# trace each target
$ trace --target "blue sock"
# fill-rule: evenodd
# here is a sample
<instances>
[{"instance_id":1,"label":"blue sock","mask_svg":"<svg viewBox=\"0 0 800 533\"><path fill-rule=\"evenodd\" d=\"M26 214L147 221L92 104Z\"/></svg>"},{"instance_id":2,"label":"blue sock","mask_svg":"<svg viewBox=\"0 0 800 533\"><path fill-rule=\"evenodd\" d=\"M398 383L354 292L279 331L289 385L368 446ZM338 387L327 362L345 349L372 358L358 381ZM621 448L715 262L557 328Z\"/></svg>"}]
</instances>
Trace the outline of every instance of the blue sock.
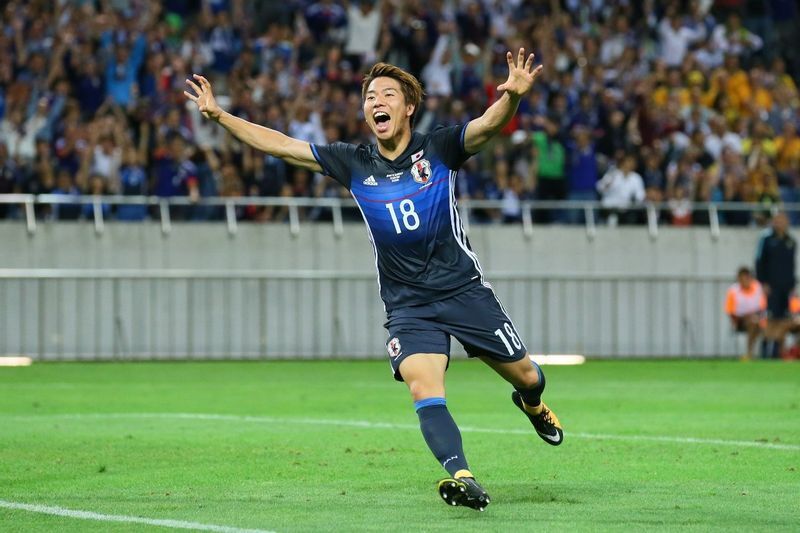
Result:
<instances>
[{"instance_id":1,"label":"blue sock","mask_svg":"<svg viewBox=\"0 0 800 533\"><path fill-rule=\"evenodd\" d=\"M541 397L545 387L545 377L540 367L536 363L532 363L538 372L538 383L533 388L529 389L515 388L519 393L522 399L527 406L534 407L538 406L541 402Z\"/></svg>"},{"instance_id":2,"label":"blue sock","mask_svg":"<svg viewBox=\"0 0 800 533\"><path fill-rule=\"evenodd\" d=\"M463 452L460 432L446 406L445 398L439 397L435 398L429 398L415 402L415 407L419 418L422 434L432 453L452 477L460 470L468 470L467 462Z\"/></svg>"}]
</instances>

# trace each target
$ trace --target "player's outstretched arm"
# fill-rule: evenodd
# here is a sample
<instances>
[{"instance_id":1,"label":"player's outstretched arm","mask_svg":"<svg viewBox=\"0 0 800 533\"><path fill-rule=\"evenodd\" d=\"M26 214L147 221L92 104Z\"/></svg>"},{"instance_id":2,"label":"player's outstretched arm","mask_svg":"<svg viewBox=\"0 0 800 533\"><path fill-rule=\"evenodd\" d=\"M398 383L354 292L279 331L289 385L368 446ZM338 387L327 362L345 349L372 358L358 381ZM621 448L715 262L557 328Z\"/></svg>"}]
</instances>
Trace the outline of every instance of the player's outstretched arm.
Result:
<instances>
[{"instance_id":1,"label":"player's outstretched arm","mask_svg":"<svg viewBox=\"0 0 800 533\"><path fill-rule=\"evenodd\" d=\"M507 80L496 89L506 93L485 111L483 115L469 122L466 129L464 142L466 151L470 153L475 153L481 150L491 138L501 131L510 120L516 112L521 97L530 90L536 77L541 73L543 67L540 65L533 69L534 54L530 54L525 60L525 50L521 47L515 62L511 51L507 52L507 60L509 68L509 75Z\"/></svg>"},{"instance_id":2,"label":"player's outstretched arm","mask_svg":"<svg viewBox=\"0 0 800 533\"><path fill-rule=\"evenodd\" d=\"M235 116L223 110L216 102L209 82L204 76L193 74L195 81L187 79L187 83L195 93L184 91L184 95L195 103L204 117L218 122L239 140L257 149L284 160L293 165L303 167L316 172L323 171L314 156L309 143L288 136L278 131L255 124Z\"/></svg>"}]
</instances>

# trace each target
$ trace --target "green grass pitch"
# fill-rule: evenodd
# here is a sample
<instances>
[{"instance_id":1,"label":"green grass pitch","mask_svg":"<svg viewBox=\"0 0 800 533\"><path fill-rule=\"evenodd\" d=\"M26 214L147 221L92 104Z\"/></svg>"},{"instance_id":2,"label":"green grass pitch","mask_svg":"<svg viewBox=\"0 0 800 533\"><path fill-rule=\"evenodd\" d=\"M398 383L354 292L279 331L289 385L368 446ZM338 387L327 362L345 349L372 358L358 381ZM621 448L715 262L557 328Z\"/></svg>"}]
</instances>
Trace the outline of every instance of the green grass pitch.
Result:
<instances>
[{"instance_id":1,"label":"green grass pitch","mask_svg":"<svg viewBox=\"0 0 800 533\"><path fill-rule=\"evenodd\" d=\"M392 380L386 361L35 364L27 368L0 368L0 500L147 519L166 519L281 532L340 531L575 531L638 530L797 531L800 527L800 365L787 363L681 362L591 362L581 367L546 367L548 385L545 398L564 424L565 444L556 448L543 444L511 402L509 386L478 361L454 360L448 373L448 405L463 431L465 450L474 472L493 498L486 512L444 506L434 489L443 472L425 447L406 387ZM165 531L163 527L136 523L94 521L7 508L0 508L0 531Z\"/></svg>"}]
</instances>

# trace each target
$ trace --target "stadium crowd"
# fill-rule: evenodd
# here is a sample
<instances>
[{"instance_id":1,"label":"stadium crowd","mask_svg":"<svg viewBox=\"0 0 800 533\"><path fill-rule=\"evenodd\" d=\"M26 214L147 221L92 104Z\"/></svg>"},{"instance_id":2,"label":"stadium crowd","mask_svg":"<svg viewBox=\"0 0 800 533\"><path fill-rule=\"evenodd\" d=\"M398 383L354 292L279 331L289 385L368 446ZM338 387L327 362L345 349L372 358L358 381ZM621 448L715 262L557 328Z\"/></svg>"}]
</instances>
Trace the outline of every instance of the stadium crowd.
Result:
<instances>
[{"instance_id":1,"label":"stadium crowd","mask_svg":"<svg viewBox=\"0 0 800 533\"><path fill-rule=\"evenodd\" d=\"M520 200L600 199L611 220L634 223L643 219L636 207L647 201L664 202L663 222L679 225L707 223L707 210L691 210L692 202L756 202L766 206L800 200L799 9L797 0L642 0L317 0L248 1L244 0L33 0L4 2L0 35L0 193L105 194L205 197L282 196L307 197L347 197L347 192L334 182L243 147L214 124L203 120L182 95L186 78L201 72L211 80L222 106L237 115L313 143L371 141L361 110L361 76L374 61L386 61L407 69L423 81L427 96L414 125L418 131L464 122L480 114L498 95L495 87L507 77L505 50L532 49L546 69L495 146L468 161L460 174L459 197L502 200L502 209L476 213L478 220L514 222L521 218ZM237 216L250 220L282 220L286 209L254 206L241 209ZM118 219L135 220L150 216L145 206L103 206ZM91 216L91 210L66 204L42 214L63 219ZM724 212L724 223L745 225L758 222L758 212ZM580 212L540 213L541 221L579 221ZM220 215L215 210L192 209L181 213L196 220ZM0 203L0 218L22 216L18 208ZM323 210L307 210L303 217L325 218Z\"/></svg>"}]
</instances>

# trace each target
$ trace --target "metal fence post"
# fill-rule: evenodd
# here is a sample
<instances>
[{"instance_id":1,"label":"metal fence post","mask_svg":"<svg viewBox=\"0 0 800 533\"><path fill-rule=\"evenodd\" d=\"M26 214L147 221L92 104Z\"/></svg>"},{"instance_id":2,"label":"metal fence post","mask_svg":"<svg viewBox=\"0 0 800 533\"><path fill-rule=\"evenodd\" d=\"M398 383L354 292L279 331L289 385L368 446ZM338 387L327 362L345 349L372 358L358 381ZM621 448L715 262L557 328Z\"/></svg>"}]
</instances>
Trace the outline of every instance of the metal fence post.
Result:
<instances>
[{"instance_id":1,"label":"metal fence post","mask_svg":"<svg viewBox=\"0 0 800 533\"><path fill-rule=\"evenodd\" d=\"M37 226L33 198L28 198L24 203L24 207L26 219L26 227L29 234L32 235L36 232Z\"/></svg>"},{"instance_id":2,"label":"metal fence post","mask_svg":"<svg viewBox=\"0 0 800 533\"><path fill-rule=\"evenodd\" d=\"M94 197L92 202L93 212L94 227L95 231L98 236L102 234L104 230L104 218L101 201L100 201L99 197Z\"/></svg>"},{"instance_id":3,"label":"metal fence post","mask_svg":"<svg viewBox=\"0 0 800 533\"><path fill-rule=\"evenodd\" d=\"M159 200L159 209L161 225L161 230L163 235L166 236L170 233L171 229L171 221L168 202L164 199Z\"/></svg>"},{"instance_id":4,"label":"metal fence post","mask_svg":"<svg viewBox=\"0 0 800 533\"><path fill-rule=\"evenodd\" d=\"M232 237L236 235L237 231L237 221L235 207L232 201L228 200L225 204L226 219L228 234Z\"/></svg>"}]
</instances>

